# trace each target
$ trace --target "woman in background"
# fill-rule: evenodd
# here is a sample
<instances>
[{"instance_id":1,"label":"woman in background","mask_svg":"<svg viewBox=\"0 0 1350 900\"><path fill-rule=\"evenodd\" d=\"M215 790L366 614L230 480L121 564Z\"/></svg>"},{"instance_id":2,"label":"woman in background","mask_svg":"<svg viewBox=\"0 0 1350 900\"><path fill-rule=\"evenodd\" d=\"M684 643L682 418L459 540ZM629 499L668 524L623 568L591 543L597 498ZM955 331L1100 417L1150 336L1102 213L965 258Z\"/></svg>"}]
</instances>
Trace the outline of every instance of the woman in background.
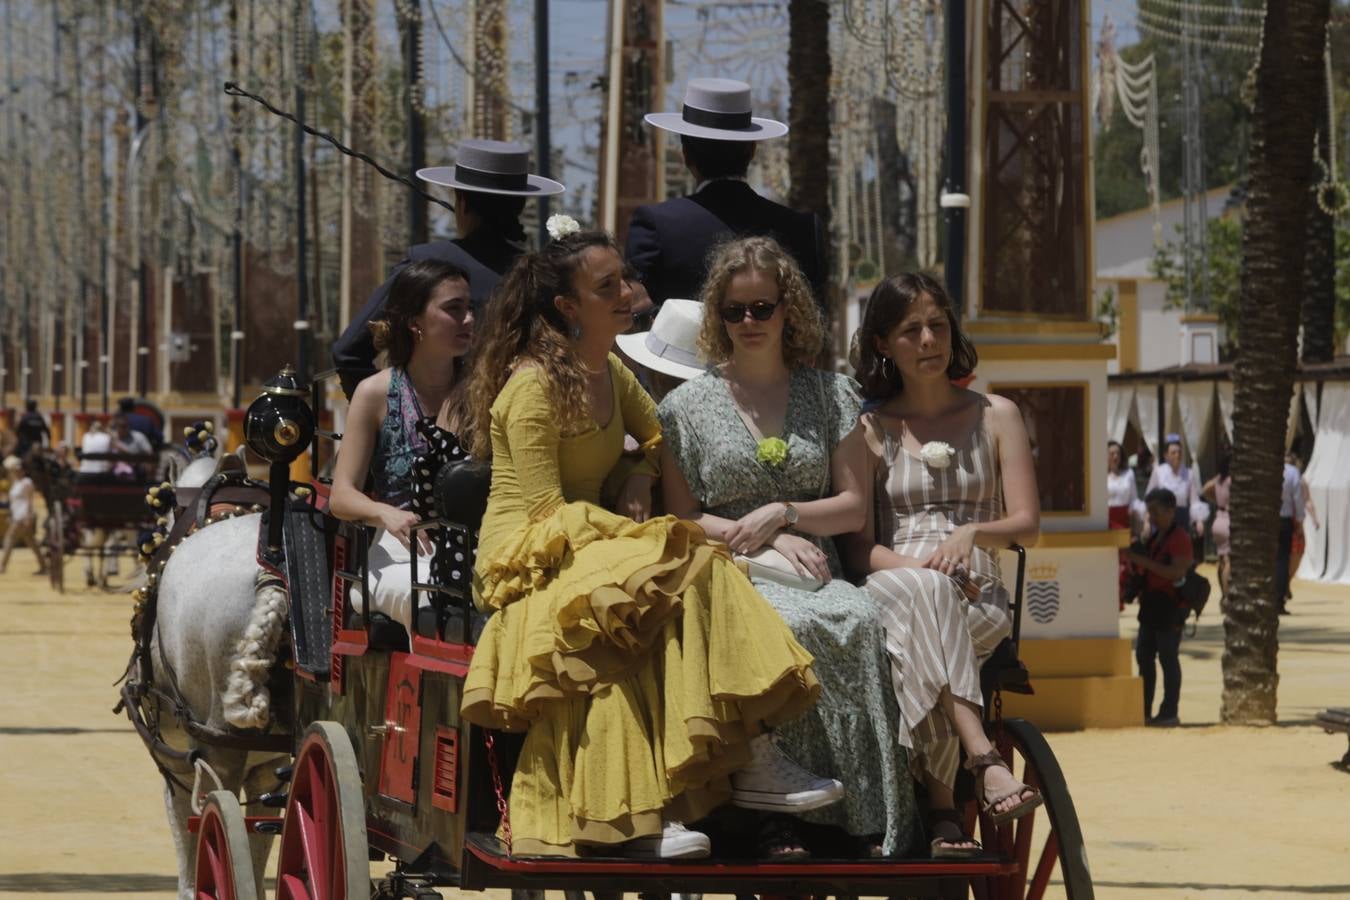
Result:
<instances>
[{"instance_id":1,"label":"woman in background","mask_svg":"<svg viewBox=\"0 0 1350 900\"><path fill-rule=\"evenodd\" d=\"M1221 596L1226 597L1229 589L1231 542L1229 503L1231 484L1230 468L1232 455L1226 454L1221 457L1218 466L1218 473L1205 484L1200 492L1202 496L1214 503L1216 510L1211 529L1218 559L1217 568Z\"/></svg>"},{"instance_id":2,"label":"woman in background","mask_svg":"<svg viewBox=\"0 0 1350 900\"><path fill-rule=\"evenodd\" d=\"M1108 527L1114 530L1128 529L1133 537L1139 535L1143 514L1143 505L1138 496L1135 475L1126 462L1120 442L1112 440L1107 444L1107 455ZM1128 565L1125 558L1125 549L1119 552L1118 580L1120 593L1119 606L1123 610L1126 602L1124 594L1128 573Z\"/></svg>"}]
</instances>

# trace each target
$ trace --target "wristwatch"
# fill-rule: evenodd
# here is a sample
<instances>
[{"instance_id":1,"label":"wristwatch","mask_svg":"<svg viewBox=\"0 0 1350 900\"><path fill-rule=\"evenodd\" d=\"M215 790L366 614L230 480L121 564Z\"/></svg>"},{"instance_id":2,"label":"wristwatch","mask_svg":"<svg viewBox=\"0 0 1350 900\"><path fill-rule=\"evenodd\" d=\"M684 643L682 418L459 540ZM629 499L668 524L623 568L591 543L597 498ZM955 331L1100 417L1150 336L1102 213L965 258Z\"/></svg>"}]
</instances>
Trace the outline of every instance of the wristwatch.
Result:
<instances>
[{"instance_id":1,"label":"wristwatch","mask_svg":"<svg viewBox=\"0 0 1350 900\"><path fill-rule=\"evenodd\" d=\"M784 502L783 518L784 522L787 527L792 527L796 525L799 519L799 512L793 503L789 502Z\"/></svg>"}]
</instances>

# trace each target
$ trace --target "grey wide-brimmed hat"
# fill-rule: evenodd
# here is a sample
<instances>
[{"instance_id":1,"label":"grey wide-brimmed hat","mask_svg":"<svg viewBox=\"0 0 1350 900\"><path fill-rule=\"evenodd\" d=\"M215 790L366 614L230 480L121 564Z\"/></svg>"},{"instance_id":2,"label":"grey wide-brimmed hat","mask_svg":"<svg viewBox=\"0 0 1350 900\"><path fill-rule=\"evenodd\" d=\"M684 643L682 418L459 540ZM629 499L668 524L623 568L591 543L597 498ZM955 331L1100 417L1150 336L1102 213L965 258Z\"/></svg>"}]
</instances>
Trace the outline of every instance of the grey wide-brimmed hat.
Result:
<instances>
[{"instance_id":1,"label":"grey wide-brimmed hat","mask_svg":"<svg viewBox=\"0 0 1350 900\"><path fill-rule=\"evenodd\" d=\"M617 342L622 352L635 362L649 369L686 380L703 373L707 368L698 353L698 338L704 313L704 303L684 299L670 298L663 303L655 318L650 331L641 333L618 335Z\"/></svg>"},{"instance_id":2,"label":"grey wide-brimmed hat","mask_svg":"<svg viewBox=\"0 0 1350 900\"><path fill-rule=\"evenodd\" d=\"M648 113L644 120L652 126L690 137L731 141L758 141L781 137L789 131L787 124L771 119L752 116L750 85L742 81L718 78L694 78L687 83L681 113Z\"/></svg>"},{"instance_id":3,"label":"grey wide-brimmed hat","mask_svg":"<svg viewBox=\"0 0 1350 900\"><path fill-rule=\"evenodd\" d=\"M529 149L522 145L508 142L475 139L463 141L458 147L458 155L453 166L428 167L417 170L417 176L427 182L467 191L518 196L549 196L563 193L566 189L564 185L556 181L529 173Z\"/></svg>"}]
</instances>

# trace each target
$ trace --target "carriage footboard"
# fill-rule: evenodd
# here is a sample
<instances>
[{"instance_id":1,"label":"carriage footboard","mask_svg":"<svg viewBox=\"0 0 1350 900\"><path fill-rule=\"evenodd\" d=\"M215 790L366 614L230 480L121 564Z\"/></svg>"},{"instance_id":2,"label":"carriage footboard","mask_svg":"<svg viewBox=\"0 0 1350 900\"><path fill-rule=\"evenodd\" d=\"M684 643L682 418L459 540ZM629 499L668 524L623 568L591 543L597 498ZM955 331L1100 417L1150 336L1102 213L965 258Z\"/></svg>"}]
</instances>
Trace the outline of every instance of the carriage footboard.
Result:
<instances>
[{"instance_id":1,"label":"carriage footboard","mask_svg":"<svg viewBox=\"0 0 1350 900\"><path fill-rule=\"evenodd\" d=\"M1016 870L1017 864L992 855L971 860L813 860L798 862L769 863L761 860L704 859L683 861L601 857L512 857L496 836L471 832L466 838L461 885L462 889L519 888L631 892L654 895L696 892L712 893L846 896L864 894L921 897L948 896L964 887L971 877L1008 875Z\"/></svg>"}]
</instances>

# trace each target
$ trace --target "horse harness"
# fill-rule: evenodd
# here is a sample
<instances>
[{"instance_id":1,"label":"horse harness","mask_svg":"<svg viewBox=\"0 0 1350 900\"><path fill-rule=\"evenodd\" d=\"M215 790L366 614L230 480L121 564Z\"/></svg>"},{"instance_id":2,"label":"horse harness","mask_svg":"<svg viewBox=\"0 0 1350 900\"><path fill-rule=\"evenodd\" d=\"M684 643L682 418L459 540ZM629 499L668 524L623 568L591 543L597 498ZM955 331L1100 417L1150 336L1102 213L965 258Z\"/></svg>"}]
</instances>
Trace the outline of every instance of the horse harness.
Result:
<instances>
[{"instance_id":1,"label":"horse harness","mask_svg":"<svg viewBox=\"0 0 1350 900\"><path fill-rule=\"evenodd\" d=\"M228 469L213 476L199 488L161 489L146 500L155 508L173 507L174 517L166 532L155 535L146 562L146 584L135 592L136 602L131 622L134 649L121 680L120 699L113 712L124 711L149 750L152 759L171 790L178 788L190 793L192 789L167 767L166 760L193 765L200 755L198 749L179 750L164 741L159 721L159 709L169 707L185 732L197 742L230 749L285 752L291 750L293 742L291 734L234 732L211 728L197 721L181 694L175 672L161 654L164 685L155 685L152 641L157 632L158 579L173 550L194 531L227 518L267 510L270 500L268 484L249 478L241 469ZM153 698L158 703L148 706L145 701Z\"/></svg>"}]
</instances>

